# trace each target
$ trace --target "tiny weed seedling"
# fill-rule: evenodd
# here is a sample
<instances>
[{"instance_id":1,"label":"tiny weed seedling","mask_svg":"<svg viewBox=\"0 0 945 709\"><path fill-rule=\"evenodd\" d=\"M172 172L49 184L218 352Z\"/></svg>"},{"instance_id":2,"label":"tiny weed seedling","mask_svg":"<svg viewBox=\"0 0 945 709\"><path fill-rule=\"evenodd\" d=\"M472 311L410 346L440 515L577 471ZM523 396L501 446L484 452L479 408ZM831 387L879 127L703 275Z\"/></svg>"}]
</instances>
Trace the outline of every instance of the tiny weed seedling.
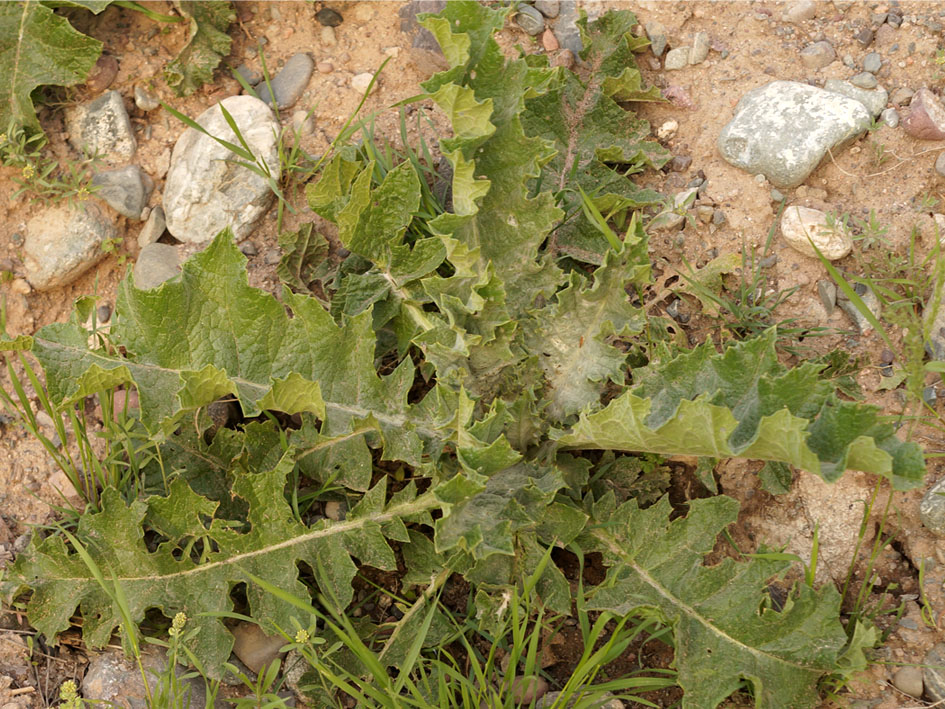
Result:
<instances>
[{"instance_id":1,"label":"tiny weed seedling","mask_svg":"<svg viewBox=\"0 0 945 709\"><path fill-rule=\"evenodd\" d=\"M100 158L95 155L86 155L81 160L61 166L58 161L48 156L44 150L47 140L42 133L29 133L11 118L6 131L0 134L0 163L7 167L17 168L18 172L12 179L21 187L12 195L14 199L22 195L45 204L57 203L65 201L71 204L85 202L98 188L92 184L91 173Z\"/></svg>"}]
</instances>

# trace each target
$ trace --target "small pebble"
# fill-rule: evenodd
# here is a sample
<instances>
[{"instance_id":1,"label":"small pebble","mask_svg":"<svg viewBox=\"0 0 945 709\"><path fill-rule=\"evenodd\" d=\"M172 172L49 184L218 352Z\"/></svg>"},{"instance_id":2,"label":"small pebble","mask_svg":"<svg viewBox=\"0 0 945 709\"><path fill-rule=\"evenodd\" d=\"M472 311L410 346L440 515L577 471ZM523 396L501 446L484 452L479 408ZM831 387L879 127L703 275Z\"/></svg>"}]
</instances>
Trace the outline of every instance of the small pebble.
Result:
<instances>
[{"instance_id":1,"label":"small pebble","mask_svg":"<svg viewBox=\"0 0 945 709\"><path fill-rule=\"evenodd\" d=\"M247 257L255 257L258 253L258 249L252 241L246 240L239 247L240 251Z\"/></svg>"},{"instance_id":2,"label":"small pebble","mask_svg":"<svg viewBox=\"0 0 945 709\"><path fill-rule=\"evenodd\" d=\"M923 681L925 693L928 699L934 702L940 702L945 700L945 643L938 643L927 653L922 662L923 668ZM945 502L945 497L940 498Z\"/></svg>"},{"instance_id":3,"label":"small pebble","mask_svg":"<svg viewBox=\"0 0 945 709\"><path fill-rule=\"evenodd\" d=\"M772 188L770 192L770 196L772 201L779 202L783 201L785 198L783 194L777 188Z\"/></svg>"},{"instance_id":4,"label":"small pebble","mask_svg":"<svg viewBox=\"0 0 945 709\"><path fill-rule=\"evenodd\" d=\"M295 54L286 62L284 66L271 80L268 85L262 84L256 88L259 99L268 105L272 105L273 97L278 108L283 109L290 107L296 103L309 82L315 63L309 54L302 52ZM270 86L272 91L272 97L270 93Z\"/></svg>"},{"instance_id":5,"label":"small pebble","mask_svg":"<svg viewBox=\"0 0 945 709\"><path fill-rule=\"evenodd\" d=\"M911 89L907 87L899 87L894 89L890 95L890 102L896 106L901 106L909 103L915 92Z\"/></svg>"},{"instance_id":6,"label":"small pebble","mask_svg":"<svg viewBox=\"0 0 945 709\"><path fill-rule=\"evenodd\" d=\"M656 131L656 136L663 141L668 141L674 137L679 127L679 123L674 119L669 119L662 124Z\"/></svg>"},{"instance_id":7,"label":"small pebble","mask_svg":"<svg viewBox=\"0 0 945 709\"><path fill-rule=\"evenodd\" d=\"M372 73L368 72L363 72L352 77L351 82L351 87L362 93L366 92L372 81L374 77ZM378 85L376 82L372 88L372 92L376 90Z\"/></svg>"},{"instance_id":8,"label":"small pebble","mask_svg":"<svg viewBox=\"0 0 945 709\"><path fill-rule=\"evenodd\" d=\"M690 65L698 65L705 61L708 55L710 44L709 35L705 32L696 32L693 37L693 42L688 59Z\"/></svg>"},{"instance_id":9,"label":"small pebble","mask_svg":"<svg viewBox=\"0 0 945 709\"><path fill-rule=\"evenodd\" d=\"M874 74L880 70L882 65L882 59L880 54L876 52L870 52L863 59L863 70Z\"/></svg>"},{"instance_id":10,"label":"small pebble","mask_svg":"<svg viewBox=\"0 0 945 709\"><path fill-rule=\"evenodd\" d=\"M347 506L344 502L331 500L324 503L324 512L326 517L334 521L341 521L345 519L347 510Z\"/></svg>"},{"instance_id":11,"label":"small pebble","mask_svg":"<svg viewBox=\"0 0 945 709\"><path fill-rule=\"evenodd\" d=\"M551 29L546 29L542 34L542 45L546 52L554 52L560 47L557 39Z\"/></svg>"},{"instance_id":12,"label":"small pebble","mask_svg":"<svg viewBox=\"0 0 945 709\"><path fill-rule=\"evenodd\" d=\"M700 205L696 207L696 214L700 221L707 224L712 221L714 209L709 205Z\"/></svg>"},{"instance_id":13,"label":"small pebble","mask_svg":"<svg viewBox=\"0 0 945 709\"><path fill-rule=\"evenodd\" d=\"M158 98L140 86L135 86L134 93L134 98L136 106L143 111L151 111L159 107L160 103Z\"/></svg>"},{"instance_id":14,"label":"small pebble","mask_svg":"<svg viewBox=\"0 0 945 709\"><path fill-rule=\"evenodd\" d=\"M692 163L692 157L688 155L678 155L671 160L670 165L671 170L675 172L684 172L689 168Z\"/></svg>"},{"instance_id":15,"label":"small pebble","mask_svg":"<svg viewBox=\"0 0 945 709\"><path fill-rule=\"evenodd\" d=\"M102 54L90 72L85 87L90 96L95 96L100 94L111 86L115 79L119 70L119 65L117 60L114 56L106 54Z\"/></svg>"},{"instance_id":16,"label":"small pebble","mask_svg":"<svg viewBox=\"0 0 945 709\"><path fill-rule=\"evenodd\" d=\"M329 26L323 26L319 34L321 44L327 47L334 47L337 43L336 35L333 28Z\"/></svg>"},{"instance_id":17,"label":"small pebble","mask_svg":"<svg viewBox=\"0 0 945 709\"><path fill-rule=\"evenodd\" d=\"M536 0L534 6L541 14L548 18L554 18L558 16L560 9L560 5L559 0Z\"/></svg>"},{"instance_id":18,"label":"small pebble","mask_svg":"<svg viewBox=\"0 0 945 709\"><path fill-rule=\"evenodd\" d=\"M921 699L924 691L922 669L917 667L902 667L893 675L892 680L893 685L902 692L917 699Z\"/></svg>"},{"instance_id":19,"label":"small pebble","mask_svg":"<svg viewBox=\"0 0 945 709\"><path fill-rule=\"evenodd\" d=\"M660 57L666 49L667 43L667 32L665 27L660 23L656 21L651 21L646 24L644 29L651 44L650 48L655 57Z\"/></svg>"},{"instance_id":20,"label":"small pebble","mask_svg":"<svg viewBox=\"0 0 945 709\"><path fill-rule=\"evenodd\" d=\"M679 47L671 50L667 53L664 63L664 69L668 71L681 69L689 65L690 47Z\"/></svg>"},{"instance_id":21,"label":"small pebble","mask_svg":"<svg viewBox=\"0 0 945 709\"><path fill-rule=\"evenodd\" d=\"M519 5L517 13L514 18L514 22L529 35L536 36L544 30L544 18L540 12L534 8L528 5Z\"/></svg>"},{"instance_id":22,"label":"small pebble","mask_svg":"<svg viewBox=\"0 0 945 709\"><path fill-rule=\"evenodd\" d=\"M326 74L332 73L334 69L332 62L321 60L316 63L316 68L319 73Z\"/></svg>"},{"instance_id":23,"label":"small pebble","mask_svg":"<svg viewBox=\"0 0 945 709\"><path fill-rule=\"evenodd\" d=\"M935 171L941 176L945 177L945 151L941 151L938 156L935 163Z\"/></svg>"},{"instance_id":24,"label":"small pebble","mask_svg":"<svg viewBox=\"0 0 945 709\"><path fill-rule=\"evenodd\" d=\"M716 226L721 226L728 220L724 212L720 210L714 210L712 217L712 224Z\"/></svg>"},{"instance_id":25,"label":"small pebble","mask_svg":"<svg viewBox=\"0 0 945 709\"><path fill-rule=\"evenodd\" d=\"M868 89L874 89L878 84L876 77L871 72L863 72L854 76L850 79L850 83L859 88Z\"/></svg>"},{"instance_id":26,"label":"small pebble","mask_svg":"<svg viewBox=\"0 0 945 709\"><path fill-rule=\"evenodd\" d=\"M800 51L800 57L802 62L806 68L815 70L824 68L836 60L836 53L832 45L827 40L822 40L809 45Z\"/></svg>"},{"instance_id":27,"label":"small pebble","mask_svg":"<svg viewBox=\"0 0 945 709\"><path fill-rule=\"evenodd\" d=\"M270 266L278 264L281 260L281 251L276 248L271 248L266 250L265 254L263 259L265 264Z\"/></svg>"},{"instance_id":28,"label":"small pebble","mask_svg":"<svg viewBox=\"0 0 945 709\"><path fill-rule=\"evenodd\" d=\"M316 19L320 25L331 27L335 27L339 25L343 22L343 16L338 12L329 8L323 8L316 13Z\"/></svg>"},{"instance_id":29,"label":"small pebble","mask_svg":"<svg viewBox=\"0 0 945 709\"><path fill-rule=\"evenodd\" d=\"M309 112L300 110L294 112L292 116L292 122L293 130L304 136L309 136L314 133L315 127L314 117Z\"/></svg>"},{"instance_id":30,"label":"small pebble","mask_svg":"<svg viewBox=\"0 0 945 709\"><path fill-rule=\"evenodd\" d=\"M243 63L238 66L235 71L242 78L244 82L252 86L260 83L263 78L260 72Z\"/></svg>"},{"instance_id":31,"label":"small pebble","mask_svg":"<svg viewBox=\"0 0 945 709\"><path fill-rule=\"evenodd\" d=\"M930 406L934 406L934 404L937 399L937 394L936 387L933 385L923 388L922 394L923 402Z\"/></svg>"},{"instance_id":32,"label":"small pebble","mask_svg":"<svg viewBox=\"0 0 945 709\"><path fill-rule=\"evenodd\" d=\"M865 47L872 43L874 36L874 32L868 28L863 28L854 35L854 37L861 46Z\"/></svg>"},{"instance_id":33,"label":"small pebble","mask_svg":"<svg viewBox=\"0 0 945 709\"><path fill-rule=\"evenodd\" d=\"M165 214L162 206L157 206L151 210L145 223L138 235L138 245L142 249L148 245L156 242L164 233L166 226Z\"/></svg>"},{"instance_id":34,"label":"small pebble","mask_svg":"<svg viewBox=\"0 0 945 709\"><path fill-rule=\"evenodd\" d=\"M572 51L568 49L562 49L557 53L552 61L552 66L558 66L570 69L574 64L575 59Z\"/></svg>"},{"instance_id":35,"label":"small pebble","mask_svg":"<svg viewBox=\"0 0 945 709\"><path fill-rule=\"evenodd\" d=\"M816 15L817 5L813 0L799 0L792 3L787 7L782 15L782 19L786 22L793 23L798 23L814 19Z\"/></svg>"},{"instance_id":36,"label":"small pebble","mask_svg":"<svg viewBox=\"0 0 945 709\"><path fill-rule=\"evenodd\" d=\"M899 125L900 119L898 111L894 108L888 108L883 110L880 116L882 121L890 128L895 128Z\"/></svg>"}]
</instances>

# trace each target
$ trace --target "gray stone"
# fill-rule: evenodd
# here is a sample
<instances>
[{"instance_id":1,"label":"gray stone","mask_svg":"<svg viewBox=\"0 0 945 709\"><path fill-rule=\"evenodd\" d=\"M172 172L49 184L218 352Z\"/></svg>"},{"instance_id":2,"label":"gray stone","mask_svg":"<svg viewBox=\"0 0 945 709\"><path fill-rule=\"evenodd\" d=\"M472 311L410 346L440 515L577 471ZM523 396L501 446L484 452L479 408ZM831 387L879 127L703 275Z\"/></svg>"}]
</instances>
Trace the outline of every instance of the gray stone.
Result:
<instances>
[{"instance_id":1,"label":"gray stone","mask_svg":"<svg viewBox=\"0 0 945 709\"><path fill-rule=\"evenodd\" d=\"M400 27L402 32L413 36L411 47L432 52L441 53L441 49L434 35L420 25L417 20L417 13L437 13L443 10L446 5L446 0L412 0L403 5L398 13L401 19Z\"/></svg>"},{"instance_id":2,"label":"gray stone","mask_svg":"<svg viewBox=\"0 0 945 709\"><path fill-rule=\"evenodd\" d=\"M522 4L518 6L517 13L514 17L514 22L529 35L536 36L544 31L544 18L540 12L531 6Z\"/></svg>"},{"instance_id":3,"label":"gray stone","mask_svg":"<svg viewBox=\"0 0 945 709\"><path fill-rule=\"evenodd\" d=\"M651 44L651 50L656 57L661 56L665 50L667 45L667 34L666 29L663 24L657 21L652 21L645 24L645 31Z\"/></svg>"},{"instance_id":4,"label":"gray stone","mask_svg":"<svg viewBox=\"0 0 945 709\"><path fill-rule=\"evenodd\" d=\"M141 86L135 86L134 92L135 102L136 106L141 110L147 112L154 110L160 106L160 102L158 98L149 92Z\"/></svg>"},{"instance_id":5,"label":"gray stone","mask_svg":"<svg viewBox=\"0 0 945 709\"><path fill-rule=\"evenodd\" d=\"M868 319L852 301L847 299L841 290L837 293L837 305L849 315L860 335L868 335L874 328ZM864 305L875 318L879 320L881 313L881 304L878 298L870 288L858 282L854 288Z\"/></svg>"},{"instance_id":6,"label":"gray stone","mask_svg":"<svg viewBox=\"0 0 945 709\"><path fill-rule=\"evenodd\" d=\"M803 64L806 68L815 70L824 68L836 60L836 53L830 42L823 40L811 44L804 48L800 53L800 57Z\"/></svg>"},{"instance_id":7,"label":"gray stone","mask_svg":"<svg viewBox=\"0 0 945 709\"><path fill-rule=\"evenodd\" d=\"M911 100L915 92L915 91L907 87L898 87L893 90L890 96L890 101L896 106L900 106L908 104Z\"/></svg>"},{"instance_id":8,"label":"gray stone","mask_svg":"<svg viewBox=\"0 0 945 709\"><path fill-rule=\"evenodd\" d=\"M876 88L878 82L875 76L868 71L857 74L850 79L850 83L859 88L866 89L871 89Z\"/></svg>"},{"instance_id":9,"label":"gray stone","mask_svg":"<svg viewBox=\"0 0 945 709\"><path fill-rule=\"evenodd\" d=\"M770 196L772 201L779 202L784 201L785 197L781 191L773 187L770 192Z\"/></svg>"},{"instance_id":10,"label":"gray stone","mask_svg":"<svg viewBox=\"0 0 945 709\"><path fill-rule=\"evenodd\" d=\"M945 643L937 643L926 655L922 662L923 668L923 682L926 697L935 703L945 701Z\"/></svg>"},{"instance_id":11,"label":"gray stone","mask_svg":"<svg viewBox=\"0 0 945 709\"><path fill-rule=\"evenodd\" d=\"M70 143L77 151L103 155L106 160L113 162L126 162L132 158L137 148L130 121L120 93L111 89L90 102L67 108L65 121Z\"/></svg>"},{"instance_id":12,"label":"gray stone","mask_svg":"<svg viewBox=\"0 0 945 709\"><path fill-rule=\"evenodd\" d=\"M577 58L584 47L576 23L579 18L579 13L575 0L561 0L559 14L553 32L559 43L560 47L570 50Z\"/></svg>"},{"instance_id":13,"label":"gray stone","mask_svg":"<svg viewBox=\"0 0 945 709\"><path fill-rule=\"evenodd\" d=\"M776 81L748 92L738 103L733 119L723 128L718 139L719 150L726 161L753 174L762 173L779 189L794 187L802 183L827 154L828 149L836 152L870 127L872 117L862 103L839 94L796 82Z\"/></svg>"},{"instance_id":14,"label":"gray stone","mask_svg":"<svg viewBox=\"0 0 945 709\"><path fill-rule=\"evenodd\" d=\"M873 42L874 37L874 33L872 29L863 27L853 36L864 48Z\"/></svg>"},{"instance_id":15,"label":"gray stone","mask_svg":"<svg viewBox=\"0 0 945 709\"><path fill-rule=\"evenodd\" d=\"M891 128L896 128L899 124L900 119L898 111L894 108L890 107L883 110L880 115L881 120L883 121L885 125Z\"/></svg>"},{"instance_id":16,"label":"gray stone","mask_svg":"<svg viewBox=\"0 0 945 709\"><path fill-rule=\"evenodd\" d=\"M232 228L236 241L246 238L256 222L269 207L274 197L266 178L232 162L233 154L215 140L192 128L187 128L175 145L166 181L163 201L168 231L182 242L205 243L226 227ZM226 107L257 160L264 161L274 178L278 181L280 172L277 142L279 126L268 106L258 99L248 96L232 96L211 107L196 119L211 135L236 143L237 138L224 119L219 106Z\"/></svg>"},{"instance_id":17,"label":"gray stone","mask_svg":"<svg viewBox=\"0 0 945 709\"><path fill-rule=\"evenodd\" d=\"M917 667L902 667L893 675L892 680L893 685L902 692L917 699L921 699L924 691L922 669Z\"/></svg>"},{"instance_id":18,"label":"gray stone","mask_svg":"<svg viewBox=\"0 0 945 709\"><path fill-rule=\"evenodd\" d=\"M148 705L141 669L133 659L125 658L121 651L110 650L93 655L81 684L81 691L84 699L125 709L146 709ZM195 677L187 678L181 677L187 671L182 665L175 670L185 696L165 698L169 706L186 705L186 694L190 696L190 706L206 706L204 683ZM168 660L164 650L150 647L142 654L142 662L152 696L157 689L161 673L165 670ZM227 705L222 699L217 699L212 706L219 708Z\"/></svg>"},{"instance_id":19,"label":"gray stone","mask_svg":"<svg viewBox=\"0 0 945 709\"><path fill-rule=\"evenodd\" d=\"M24 262L26 278L35 289L43 291L70 283L103 258L106 254L102 249L104 242L117 238L117 229L112 221L97 204L86 202L79 206L63 206L53 207L42 211L27 222L24 246L25 257Z\"/></svg>"},{"instance_id":20,"label":"gray stone","mask_svg":"<svg viewBox=\"0 0 945 709\"><path fill-rule=\"evenodd\" d=\"M163 208L159 205L152 209L144 225L138 235L138 246L142 248L157 241L163 234L166 228L166 222Z\"/></svg>"},{"instance_id":21,"label":"gray stone","mask_svg":"<svg viewBox=\"0 0 945 709\"><path fill-rule=\"evenodd\" d=\"M876 52L870 52L863 59L863 70L874 74L880 70L882 66L882 58L880 54Z\"/></svg>"},{"instance_id":22,"label":"gray stone","mask_svg":"<svg viewBox=\"0 0 945 709\"><path fill-rule=\"evenodd\" d=\"M823 305L827 316L830 317L833 313L836 306L837 294L837 286L832 282L826 279L817 281L818 294Z\"/></svg>"},{"instance_id":23,"label":"gray stone","mask_svg":"<svg viewBox=\"0 0 945 709\"><path fill-rule=\"evenodd\" d=\"M664 69L668 71L671 70L678 70L688 66L689 62L690 51L690 47L679 47L673 49L668 52L664 61Z\"/></svg>"},{"instance_id":24,"label":"gray stone","mask_svg":"<svg viewBox=\"0 0 945 709\"><path fill-rule=\"evenodd\" d=\"M709 35L705 32L696 32L693 36L693 42L688 59L690 65L698 65L705 61L708 55L710 44Z\"/></svg>"},{"instance_id":25,"label":"gray stone","mask_svg":"<svg viewBox=\"0 0 945 709\"><path fill-rule=\"evenodd\" d=\"M945 177L945 152L940 152L936 160L935 165L935 171L941 176Z\"/></svg>"},{"instance_id":26,"label":"gray stone","mask_svg":"<svg viewBox=\"0 0 945 709\"><path fill-rule=\"evenodd\" d=\"M135 287L142 290L151 290L180 273L180 259L177 247L161 243L151 243L142 249L134 266L133 273Z\"/></svg>"},{"instance_id":27,"label":"gray stone","mask_svg":"<svg viewBox=\"0 0 945 709\"><path fill-rule=\"evenodd\" d=\"M945 537L945 478L941 478L925 494L920 503L920 520L925 527L934 534L941 537Z\"/></svg>"},{"instance_id":28,"label":"gray stone","mask_svg":"<svg viewBox=\"0 0 945 709\"><path fill-rule=\"evenodd\" d=\"M310 55L304 52L293 55L275 77L271 77L270 83L277 107L282 110L295 104L308 84L314 68L314 62ZM267 85L263 83L257 87L257 93L260 99L268 105L272 105L272 98Z\"/></svg>"},{"instance_id":29,"label":"gray stone","mask_svg":"<svg viewBox=\"0 0 945 709\"><path fill-rule=\"evenodd\" d=\"M872 90L858 87L847 81L836 79L830 79L825 82L824 90L842 95L859 102L868 110L872 117L878 116L886 106L888 95L887 91L881 87Z\"/></svg>"},{"instance_id":30,"label":"gray stone","mask_svg":"<svg viewBox=\"0 0 945 709\"><path fill-rule=\"evenodd\" d=\"M235 71L244 82L250 86L254 86L263 80L262 73L244 63L238 66Z\"/></svg>"},{"instance_id":31,"label":"gray stone","mask_svg":"<svg viewBox=\"0 0 945 709\"><path fill-rule=\"evenodd\" d=\"M139 221L143 210L146 206L154 187L154 181L136 165L131 165L126 167L95 173L92 179L92 185L96 187L95 196L101 199L122 215Z\"/></svg>"},{"instance_id":32,"label":"gray stone","mask_svg":"<svg viewBox=\"0 0 945 709\"><path fill-rule=\"evenodd\" d=\"M552 19L558 16L560 9L560 5L559 0L535 0L534 7L544 16Z\"/></svg>"},{"instance_id":33,"label":"gray stone","mask_svg":"<svg viewBox=\"0 0 945 709\"><path fill-rule=\"evenodd\" d=\"M789 4L786 8L782 15L783 21L791 23L798 23L814 19L817 8L816 3L812 0L799 0Z\"/></svg>"}]
</instances>

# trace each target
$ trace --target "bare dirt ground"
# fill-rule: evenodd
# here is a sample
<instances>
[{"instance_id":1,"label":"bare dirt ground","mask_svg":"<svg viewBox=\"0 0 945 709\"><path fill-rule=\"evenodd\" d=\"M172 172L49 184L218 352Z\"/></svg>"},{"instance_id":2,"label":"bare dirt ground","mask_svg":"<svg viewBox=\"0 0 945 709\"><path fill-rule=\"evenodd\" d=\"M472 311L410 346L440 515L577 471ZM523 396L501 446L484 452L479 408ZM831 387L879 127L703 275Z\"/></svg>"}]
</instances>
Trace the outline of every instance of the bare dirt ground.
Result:
<instances>
[{"instance_id":1,"label":"bare dirt ground","mask_svg":"<svg viewBox=\"0 0 945 709\"><path fill-rule=\"evenodd\" d=\"M843 64L847 54L858 67L867 52L878 51L884 59L877 78L886 89L945 86L935 54L943 45L941 3L902 1L897 8L906 19L898 29L880 29L868 47L855 38L860 29L877 27L874 16L890 10L888 3L821 2L814 19L793 25L782 20L784 4L777 2L647 2L581 2L593 17L611 8L634 10L641 23L657 20L666 26L670 47L687 44L694 31L709 32L713 48L704 64L666 72L649 50L637 57L645 79L677 97L674 102L634 106L656 128L673 119L679 128L665 143L674 154L692 158L686 170L649 173L640 181L669 195L680 191L700 172L709 182L701 201L726 214L720 226L696 220L681 232L651 236L651 251L659 275L687 261L700 265L712 256L764 245L779 205L771 200L771 186L723 162L715 141L741 95L776 78L821 84L828 78L847 79L859 71ZM350 78L390 61L365 109L371 112L419 92L418 83L440 68L428 55L414 51L400 29L399 2L239 2L228 68L244 63L259 69L257 43L265 37L265 56L273 72L296 52L306 51L332 71L316 71L297 105L280 116L285 125L294 111L314 109L315 131L302 145L311 154L323 153L361 99ZM891 243L903 250L915 225L923 253L932 246L931 212L945 211L945 179L932 168L944 144L917 141L898 128L881 127L827 161L798 189L784 191L787 201L864 219L873 211ZM850 472L833 486L800 472L790 493L777 497L760 490L754 462L730 461L717 469L721 490L742 502L743 516L733 535L744 550L764 542L809 558L815 527L820 531L819 581L843 584L854 556L864 508L874 491L875 479ZM870 673L853 683L846 699L855 706L883 709L917 704L888 683L900 665L921 663L926 651L945 637L920 616L918 567L925 563L924 590L937 625L945 604L945 547L918 522L920 490L894 494L884 534L896 536L871 567L877 587L871 602L904 609L900 622L887 615L877 620L892 632ZM134 160L158 183L150 205L158 205L171 149L185 127L161 109L144 114L133 105L134 86L140 83L187 115L194 116L221 99L241 91L227 68L217 72L215 81L187 99L177 99L164 83L160 71L185 42L183 26L160 27L139 13L112 6L99 15L76 22L77 28L105 42L104 51L118 59L119 72L111 88L122 92L137 133L138 150ZM798 254L775 237L771 252L778 260L766 270L771 289L798 289L776 314L805 326L835 328L832 334L807 340L806 357L840 348L863 360L857 379L868 400L893 415L903 411L901 392L880 390L879 356L885 345L877 334L857 335L844 311L826 315L815 282L827 277L819 261ZM32 526L49 520L63 481L39 444L13 425L0 427L0 558L10 558ZM138 253L137 236L142 224L114 215L124 242L118 251L69 286L43 294L6 281L0 288L6 303L9 334L32 333L45 324L67 319L74 298L92 293L112 305L117 284ZM81 673L81 653L50 649L57 661L31 665L21 618L7 613L1 623L11 631L0 635L0 675L12 678L8 688L36 688L4 699L11 689L0 689L0 702L28 700L15 706L46 706L59 679ZM22 276L22 236L26 221L40 206L11 196L16 189L11 168L0 168L0 257ZM258 251L249 263L251 284L274 291L278 287L276 215L273 210L249 239ZM800 49L821 38L831 41L839 58L821 71L808 69L799 60ZM64 139L61 106L48 106L39 114L54 151L65 160L71 156ZM854 589L860 586L885 500L883 487L854 566ZM345 21L334 29L336 45L328 45L314 15L324 5L340 11ZM504 46L520 45L528 52L544 52L541 44L511 25L501 33ZM683 306L695 315L687 334L694 343L709 335L708 324L699 320L697 301L684 299ZM914 437L931 453L945 452L945 442L936 430L917 428ZM296 199L299 210L286 216L285 229L318 219ZM398 123L395 111L377 118L378 132L395 137ZM935 482L945 471L940 458L929 457L929 482ZM65 95L68 102L88 98L81 88ZM150 3L160 12L170 12L170 3ZM902 334L890 326L889 336L897 343ZM855 270L853 255L839 265Z\"/></svg>"}]
</instances>

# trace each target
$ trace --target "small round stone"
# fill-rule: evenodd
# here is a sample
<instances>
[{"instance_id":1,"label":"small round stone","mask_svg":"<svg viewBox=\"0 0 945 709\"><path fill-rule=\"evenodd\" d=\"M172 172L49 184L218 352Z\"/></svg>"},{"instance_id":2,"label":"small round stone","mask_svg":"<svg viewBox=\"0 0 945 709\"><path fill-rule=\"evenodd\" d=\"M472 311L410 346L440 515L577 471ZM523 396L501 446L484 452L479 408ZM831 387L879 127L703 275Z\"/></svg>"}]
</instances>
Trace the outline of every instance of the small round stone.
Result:
<instances>
[{"instance_id":1,"label":"small round stone","mask_svg":"<svg viewBox=\"0 0 945 709\"><path fill-rule=\"evenodd\" d=\"M805 67L809 69L821 69L832 63L836 58L836 53L830 42L823 40L811 44L801 50L800 55L801 60Z\"/></svg>"},{"instance_id":2,"label":"small round stone","mask_svg":"<svg viewBox=\"0 0 945 709\"><path fill-rule=\"evenodd\" d=\"M316 13L316 19L321 25L329 27L335 27L340 25L343 21L342 15L338 12L329 8L323 8Z\"/></svg>"},{"instance_id":3,"label":"small round stone","mask_svg":"<svg viewBox=\"0 0 945 709\"><path fill-rule=\"evenodd\" d=\"M673 70L679 70L689 65L690 47L676 47L669 51L666 56L664 63L664 69L668 71Z\"/></svg>"},{"instance_id":4,"label":"small round stone","mask_svg":"<svg viewBox=\"0 0 945 709\"><path fill-rule=\"evenodd\" d=\"M902 667L893 675L892 680L893 685L902 692L918 699L922 697L924 689L923 676L922 670L917 667Z\"/></svg>"}]
</instances>

